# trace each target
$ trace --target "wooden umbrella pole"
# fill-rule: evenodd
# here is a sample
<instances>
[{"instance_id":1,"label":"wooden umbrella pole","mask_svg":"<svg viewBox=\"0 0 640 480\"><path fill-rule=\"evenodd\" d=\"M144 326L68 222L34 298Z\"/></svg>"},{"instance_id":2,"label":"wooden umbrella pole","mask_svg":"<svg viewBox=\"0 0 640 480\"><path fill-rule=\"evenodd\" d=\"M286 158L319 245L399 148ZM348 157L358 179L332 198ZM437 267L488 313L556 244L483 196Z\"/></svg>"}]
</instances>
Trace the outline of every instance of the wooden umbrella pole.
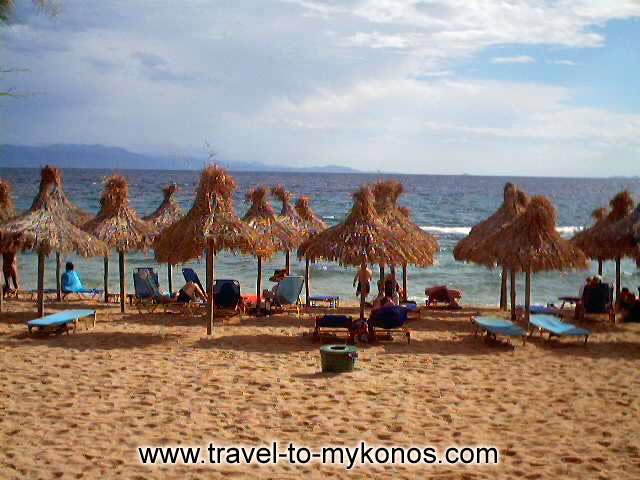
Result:
<instances>
[{"instance_id":1,"label":"wooden umbrella pole","mask_svg":"<svg viewBox=\"0 0 640 480\"><path fill-rule=\"evenodd\" d=\"M56 251L56 297L58 302L62 301L61 300L61 262L60 253Z\"/></svg>"},{"instance_id":2,"label":"wooden umbrella pole","mask_svg":"<svg viewBox=\"0 0 640 480\"><path fill-rule=\"evenodd\" d=\"M360 320L364 320L365 314L364 316L365 310L365 305L366 301L365 288L364 286L361 286L360 299L360 312L359 316Z\"/></svg>"},{"instance_id":3,"label":"wooden umbrella pole","mask_svg":"<svg viewBox=\"0 0 640 480\"><path fill-rule=\"evenodd\" d=\"M285 270L287 275L290 275L290 252L288 249L285 253Z\"/></svg>"},{"instance_id":4,"label":"wooden umbrella pole","mask_svg":"<svg viewBox=\"0 0 640 480\"><path fill-rule=\"evenodd\" d=\"M525 288L525 317L528 325L530 318L531 284L531 270L527 270L525 280L526 285Z\"/></svg>"},{"instance_id":5,"label":"wooden umbrella pole","mask_svg":"<svg viewBox=\"0 0 640 480\"><path fill-rule=\"evenodd\" d=\"M598 259L598 275L602 276L603 272L603 261L600 259Z\"/></svg>"},{"instance_id":6,"label":"wooden umbrella pole","mask_svg":"<svg viewBox=\"0 0 640 480\"><path fill-rule=\"evenodd\" d=\"M506 312L507 308L507 269L503 267L501 275L501 281L500 304L500 309Z\"/></svg>"},{"instance_id":7,"label":"wooden umbrella pole","mask_svg":"<svg viewBox=\"0 0 640 480\"><path fill-rule=\"evenodd\" d=\"M382 265L379 265L379 269L380 281L384 282L385 270L384 265L380 264Z\"/></svg>"},{"instance_id":8,"label":"wooden umbrella pole","mask_svg":"<svg viewBox=\"0 0 640 480\"><path fill-rule=\"evenodd\" d=\"M213 287L214 283L213 279L214 275L214 252L213 243L210 239L208 242L207 255L207 287L208 305L207 328L207 335L211 335L213 330L213 326L215 314L215 304L213 292Z\"/></svg>"},{"instance_id":9,"label":"wooden umbrella pole","mask_svg":"<svg viewBox=\"0 0 640 480\"><path fill-rule=\"evenodd\" d=\"M618 257L615 259L616 263L616 267L615 265L616 271L615 273L616 277L616 297L615 295L616 302L619 298L621 289L621 259L622 258Z\"/></svg>"},{"instance_id":10,"label":"wooden umbrella pole","mask_svg":"<svg viewBox=\"0 0 640 480\"><path fill-rule=\"evenodd\" d=\"M310 307L310 261L308 257L306 257L305 260L305 299L306 307Z\"/></svg>"},{"instance_id":11,"label":"wooden umbrella pole","mask_svg":"<svg viewBox=\"0 0 640 480\"><path fill-rule=\"evenodd\" d=\"M391 275L395 278L396 272L395 267L396 266L392 264L391 266L390 264L390 271Z\"/></svg>"},{"instance_id":12,"label":"wooden umbrella pole","mask_svg":"<svg viewBox=\"0 0 640 480\"><path fill-rule=\"evenodd\" d=\"M125 277L126 263L125 258L125 254L123 251L119 251L119 270L120 292L120 307L121 313L125 313L125 300L126 294Z\"/></svg>"},{"instance_id":13,"label":"wooden umbrella pole","mask_svg":"<svg viewBox=\"0 0 640 480\"><path fill-rule=\"evenodd\" d=\"M4 287L1 281L0 282L0 313L1 313L3 308L4 292Z\"/></svg>"},{"instance_id":14,"label":"wooden umbrella pole","mask_svg":"<svg viewBox=\"0 0 640 480\"><path fill-rule=\"evenodd\" d=\"M37 290L37 309L39 318L44 316L44 280L45 260L45 256L44 252L40 251L38 253L38 267Z\"/></svg>"},{"instance_id":15,"label":"wooden umbrella pole","mask_svg":"<svg viewBox=\"0 0 640 480\"><path fill-rule=\"evenodd\" d=\"M407 266L405 263L402 268L402 281L403 297L403 301L407 301L408 295L407 289L408 287L408 281Z\"/></svg>"},{"instance_id":16,"label":"wooden umbrella pole","mask_svg":"<svg viewBox=\"0 0 640 480\"><path fill-rule=\"evenodd\" d=\"M173 267L171 263L168 263L167 266L168 286L170 296L173 292L173 285L172 287L173 279Z\"/></svg>"},{"instance_id":17,"label":"wooden umbrella pole","mask_svg":"<svg viewBox=\"0 0 640 480\"><path fill-rule=\"evenodd\" d=\"M258 262L257 267L257 280L256 285L257 309L259 312L261 300L262 276L262 260L261 256L258 256L257 259Z\"/></svg>"},{"instance_id":18,"label":"wooden umbrella pole","mask_svg":"<svg viewBox=\"0 0 640 480\"><path fill-rule=\"evenodd\" d=\"M516 320L516 292L517 288L516 281L516 273L514 270L510 270L510 289L511 311L511 317L512 321Z\"/></svg>"},{"instance_id":19,"label":"wooden umbrella pole","mask_svg":"<svg viewBox=\"0 0 640 480\"><path fill-rule=\"evenodd\" d=\"M104 302L108 304L109 288L108 283L109 275L109 257L105 255L104 260Z\"/></svg>"}]
</instances>

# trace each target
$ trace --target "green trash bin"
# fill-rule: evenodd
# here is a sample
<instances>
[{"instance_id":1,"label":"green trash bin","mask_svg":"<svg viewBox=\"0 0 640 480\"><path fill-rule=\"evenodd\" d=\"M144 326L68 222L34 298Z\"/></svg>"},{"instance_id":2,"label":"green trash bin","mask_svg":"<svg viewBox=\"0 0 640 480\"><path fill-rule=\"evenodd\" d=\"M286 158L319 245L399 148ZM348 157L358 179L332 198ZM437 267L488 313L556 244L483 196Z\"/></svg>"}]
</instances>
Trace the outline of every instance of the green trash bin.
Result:
<instances>
[{"instance_id":1,"label":"green trash bin","mask_svg":"<svg viewBox=\"0 0 640 480\"><path fill-rule=\"evenodd\" d=\"M325 345L320 348L322 372L349 372L354 369L356 360L358 356L356 347L351 345Z\"/></svg>"}]
</instances>

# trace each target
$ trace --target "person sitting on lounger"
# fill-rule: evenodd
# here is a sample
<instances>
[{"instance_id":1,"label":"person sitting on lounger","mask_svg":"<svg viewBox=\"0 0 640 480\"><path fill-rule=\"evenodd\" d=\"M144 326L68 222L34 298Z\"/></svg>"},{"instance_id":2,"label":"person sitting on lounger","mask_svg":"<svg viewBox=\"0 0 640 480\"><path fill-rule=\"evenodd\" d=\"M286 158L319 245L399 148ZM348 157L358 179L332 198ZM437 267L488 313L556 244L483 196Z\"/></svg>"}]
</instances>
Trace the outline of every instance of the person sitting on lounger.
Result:
<instances>
[{"instance_id":1,"label":"person sitting on lounger","mask_svg":"<svg viewBox=\"0 0 640 480\"><path fill-rule=\"evenodd\" d=\"M373 304L372 315L373 312L382 308L386 306L393 305L398 305L393 299L395 291L390 283L386 283L384 286L384 296L376 298Z\"/></svg>"},{"instance_id":2,"label":"person sitting on lounger","mask_svg":"<svg viewBox=\"0 0 640 480\"><path fill-rule=\"evenodd\" d=\"M65 266L65 272L61 275L62 291L65 293L71 293L80 291L84 288L80 278L76 271L74 269L74 264L71 262L67 262Z\"/></svg>"},{"instance_id":3,"label":"person sitting on lounger","mask_svg":"<svg viewBox=\"0 0 640 480\"><path fill-rule=\"evenodd\" d=\"M628 288L624 287L621 291L619 297L617 301L617 306L620 310L625 311L629 311L636 301L636 298L634 294L630 292Z\"/></svg>"},{"instance_id":4,"label":"person sitting on lounger","mask_svg":"<svg viewBox=\"0 0 640 480\"><path fill-rule=\"evenodd\" d=\"M179 291L177 295L176 302L179 303L189 303L196 300L201 299L207 302L207 295L203 291L196 283L192 282L187 282Z\"/></svg>"}]
</instances>

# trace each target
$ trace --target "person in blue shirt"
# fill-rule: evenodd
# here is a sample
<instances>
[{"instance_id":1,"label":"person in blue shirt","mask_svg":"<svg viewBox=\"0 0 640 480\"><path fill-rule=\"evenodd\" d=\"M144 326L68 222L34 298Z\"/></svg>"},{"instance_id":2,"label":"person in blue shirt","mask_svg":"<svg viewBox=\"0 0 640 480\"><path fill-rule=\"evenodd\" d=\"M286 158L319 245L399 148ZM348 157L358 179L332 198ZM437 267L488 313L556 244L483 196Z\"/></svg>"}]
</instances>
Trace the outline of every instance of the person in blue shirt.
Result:
<instances>
[{"instance_id":1,"label":"person in blue shirt","mask_svg":"<svg viewBox=\"0 0 640 480\"><path fill-rule=\"evenodd\" d=\"M84 288L81 281L79 276L74 270L74 266L72 262L66 262L65 272L61 275L62 287L62 292L69 293L76 292Z\"/></svg>"}]
</instances>

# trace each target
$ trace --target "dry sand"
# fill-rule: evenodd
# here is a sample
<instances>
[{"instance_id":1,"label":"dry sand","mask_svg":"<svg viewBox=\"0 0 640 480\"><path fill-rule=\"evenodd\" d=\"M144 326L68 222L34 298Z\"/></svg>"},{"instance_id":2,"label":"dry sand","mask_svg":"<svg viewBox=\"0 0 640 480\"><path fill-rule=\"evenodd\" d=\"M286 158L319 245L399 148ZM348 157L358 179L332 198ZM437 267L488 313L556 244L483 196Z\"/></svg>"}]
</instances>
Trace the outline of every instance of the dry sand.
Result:
<instances>
[{"instance_id":1,"label":"dry sand","mask_svg":"<svg viewBox=\"0 0 640 480\"><path fill-rule=\"evenodd\" d=\"M312 316L305 316L301 330L295 317L279 315L268 318L234 317L207 338L201 319L161 314L120 316L116 307L94 306L100 310L97 327L74 334L45 338L28 338L24 321L34 317L31 302L5 302L7 313L0 314L0 349L3 367L0 376L0 478L251 478L435 478L448 479L503 478L546 479L571 478L640 479L640 377L640 324L611 326L600 321L588 325L595 331L586 348L576 341L558 340L548 344L536 337L524 346L489 344L471 335L470 309L455 313L429 312L411 324L413 339L410 345L398 340L361 348L356 372L339 375L320 374L318 345L302 334L312 325ZM333 443L350 446L362 440L372 444L409 446L494 445L501 450L501 465L478 467L360 467L350 473L340 466L294 466L281 463L274 467L189 466L147 467L138 463L137 445L263 444L275 440L313 447ZM50 304L48 311L70 306ZM73 301L74 309L85 306Z\"/></svg>"}]
</instances>

